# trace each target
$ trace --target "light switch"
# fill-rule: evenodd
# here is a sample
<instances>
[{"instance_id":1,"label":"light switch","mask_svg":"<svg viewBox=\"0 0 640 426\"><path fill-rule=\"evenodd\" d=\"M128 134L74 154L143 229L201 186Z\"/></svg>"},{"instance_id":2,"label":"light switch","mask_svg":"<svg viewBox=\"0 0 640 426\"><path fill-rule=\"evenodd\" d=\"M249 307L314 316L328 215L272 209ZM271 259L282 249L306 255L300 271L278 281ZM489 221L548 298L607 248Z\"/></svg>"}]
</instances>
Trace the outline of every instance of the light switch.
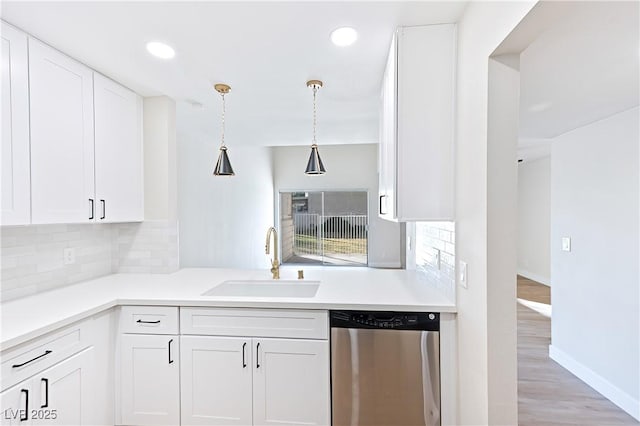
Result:
<instances>
[{"instance_id":1,"label":"light switch","mask_svg":"<svg viewBox=\"0 0 640 426\"><path fill-rule=\"evenodd\" d=\"M467 263L463 261L459 261L459 273L460 285L464 288L468 288L467 275Z\"/></svg>"},{"instance_id":2,"label":"light switch","mask_svg":"<svg viewBox=\"0 0 640 426\"><path fill-rule=\"evenodd\" d=\"M562 250L567 252L571 252L571 238L569 237L562 237Z\"/></svg>"}]
</instances>

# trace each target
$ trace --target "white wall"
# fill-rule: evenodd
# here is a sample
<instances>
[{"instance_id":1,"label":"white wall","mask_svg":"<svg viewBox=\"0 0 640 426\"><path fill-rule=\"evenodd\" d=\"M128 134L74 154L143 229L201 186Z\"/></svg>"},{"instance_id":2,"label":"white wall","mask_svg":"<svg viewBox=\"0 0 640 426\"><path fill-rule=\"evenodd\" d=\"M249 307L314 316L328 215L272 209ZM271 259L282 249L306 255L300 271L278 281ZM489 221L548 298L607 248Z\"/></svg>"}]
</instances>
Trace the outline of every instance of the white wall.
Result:
<instances>
[{"instance_id":1,"label":"white wall","mask_svg":"<svg viewBox=\"0 0 640 426\"><path fill-rule=\"evenodd\" d=\"M517 376L517 322L516 299L517 243L515 237L517 230L517 166L518 114L520 79L519 72L512 64L511 54L508 58L500 57L489 61L489 79L487 177L488 188L487 211L487 252L488 364L489 424L516 424L518 417Z\"/></svg>"},{"instance_id":2,"label":"white wall","mask_svg":"<svg viewBox=\"0 0 640 426\"><path fill-rule=\"evenodd\" d=\"M274 206L271 149L262 147L240 147L228 141L228 152L235 176L213 176L212 174L218 155L219 142L215 136L197 137L179 133L178 138L178 184L180 247L180 267L208 267L258 269L269 269L269 260L263 251L267 229L274 224Z\"/></svg>"},{"instance_id":3,"label":"white wall","mask_svg":"<svg viewBox=\"0 0 640 426\"><path fill-rule=\"evenodd\" d=\"M639 172L640 108L634 108L559 136L552 141L551 170L551 271L553 311L551 356L638 419L640 416L640 356L639 341L640 337L639 216ZM571 252L561 251L561 237L571 237Z\"/></svg>"},{"instance_id":4,"label":"white wall","mask_svg":"<svg viewBox=\"0 0 640 426\"><path fill-rule=\"evenodd\" d=\"M488 258L488 141L487 137L488 109L488 64L490 55L534 5L535 1L517 2L470 2L458 26L458 59L456 133L456 246L458 260L468 262L468 289L460 288L456 292L457 301L459 388L458 405L460 409L458 423L472 425L499 424L503 418L499 414L503 399L499 389L490 389L489 375L497 375L498 379L503 373L499 369L489 371L489 349L500 350L502 342L489 327L490 316L500 319L501 310L492 311L488 309L488 285ZM505 401L513 406L514 395L507 395ZM509 407L506 416L512 416L517 407ZM507 376L512 376L511 368L515 359L508 364ZM504 392L511 392L513 388L507 387Z\"/></svg>"},{"instance_id":5,"label":"white wall","mask_svg":"<svg viewBox=\"0 0 640 426\"><path fill-rule=\"evenodd\" d=\"M363 144L361 145L334 145L320 146L319 151L327 172L320 176L310 176L303 174L310 152L309 146L273 147L275 192L293 190L367 190L369 194L369 248L368 258L370 267L401 267L401 240L399 224L379 219L377 215L378 172L378 144Z\"/></svg>"},{"instance_id":6,"label":"white wall","mask_svg":"<svg viewBox=\"0 0 640 426\"><path fill-rule=\"evenodd\" d=\"M550 192L551 162L549 156L537 160L520 163L518 167L518 246L517 250L518 260L518 274L546 285L550 285Z\"/></svg>"},{"instance_id":7,"label":"white wall","mask_svg":"<svg viewBox=\"0 0 640 426\"><path fill-rule=\"evenodd\" d=\"M144 171L145 193L145 220L166 220L175 222L177 215L177 202L176 131L176 104L174 100L165 96L145 98L143 102L144 142Z\"/></svg>"}]
</instances>

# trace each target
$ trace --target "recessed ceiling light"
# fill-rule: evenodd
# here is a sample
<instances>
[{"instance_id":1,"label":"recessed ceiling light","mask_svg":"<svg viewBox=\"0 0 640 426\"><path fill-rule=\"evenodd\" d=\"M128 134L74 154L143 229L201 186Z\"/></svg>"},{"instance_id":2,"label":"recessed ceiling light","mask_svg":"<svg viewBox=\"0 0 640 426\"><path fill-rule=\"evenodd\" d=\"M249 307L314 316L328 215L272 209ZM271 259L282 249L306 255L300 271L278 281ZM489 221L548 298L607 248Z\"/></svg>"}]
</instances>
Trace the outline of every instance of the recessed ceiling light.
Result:
<instances>
[{"instance_id":1,"label":"recessed ceiling light","mask_svg":"<svg viewBox=\"0 0 640 426\"><path fill-rule=\"evenodd\" d=\"M343 27L335 30L331 33L331 39L334 44L341 47L348 46L352 44L357 40L358 36L356 30L350 27Z\"/></svg>"},{"instance_id":2,"label":"recessed ceiling light","mask_svg":"<svg viewBox=\"0 0 640 426\"><path fill-rule=\"evenodd\" d=\"M164 43L156 41L146 43L146 47L148 52L157 57L163 59L170 59L174 57L175 53L174 49L170 46Z\"/></svg>"}]
</instances>

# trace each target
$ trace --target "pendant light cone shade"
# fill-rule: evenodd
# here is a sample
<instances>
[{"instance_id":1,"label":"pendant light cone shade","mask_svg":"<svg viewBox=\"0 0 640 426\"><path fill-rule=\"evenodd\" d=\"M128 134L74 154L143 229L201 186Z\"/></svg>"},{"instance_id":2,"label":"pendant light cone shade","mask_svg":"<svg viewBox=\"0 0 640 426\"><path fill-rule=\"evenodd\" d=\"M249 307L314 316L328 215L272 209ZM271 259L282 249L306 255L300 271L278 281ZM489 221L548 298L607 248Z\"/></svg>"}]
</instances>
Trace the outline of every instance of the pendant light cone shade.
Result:
<instances>
[{"instance_id":1,"label":"pendant light cone shade","mask_svg":"<svg viewBox=\"0 0 640 426\"><path fill-rule=\"evenodd\" d=\"M317 144L313 144L311 148L311 152L305 172L306 174L315 175L324 174L326 171L319 155Z\"/></svg>"},{"instance_id":2,"label":"pendant light cone shade","mask_svg":"<svg viewBox=\"0 0 640 426\"><path fill-rule=\"evenodd\" d=\"M316 141L316 96L317 92L323 85L322 81L318 80L307 81L306 85L313 90L313 136L311 148L311 153L306 167L305 174L310 175L323 175L326 171L318 151L318 147Z\"/></svg>"},{"instance_id":3,"label":"pendant light cone shade","mask_svg":"<svg viewBox=\"0 0 640 426\"><path fill-rule=\"evenodd\" d=\"M219 156L213 173L216 176L234 176L235 174L231 165L227 152L227 148L223 146L220 150Z\"/></svg>"},{"instance_id":4,"label":"pendant light cone shade","mask_svg":"<svg viewBox=\"0 0 640 426\"><path fill-rule=\"evenodd\" d=\"M222 100L222 121L221 123L222 131L220 151L213 173L214 176L234 176L235 174L230 162L225 143L225 115L226 111L225 104L225 95L229 93L231 89L227 84L217 84L213 87L221 94Z\"/></svg>"}]
</instances>

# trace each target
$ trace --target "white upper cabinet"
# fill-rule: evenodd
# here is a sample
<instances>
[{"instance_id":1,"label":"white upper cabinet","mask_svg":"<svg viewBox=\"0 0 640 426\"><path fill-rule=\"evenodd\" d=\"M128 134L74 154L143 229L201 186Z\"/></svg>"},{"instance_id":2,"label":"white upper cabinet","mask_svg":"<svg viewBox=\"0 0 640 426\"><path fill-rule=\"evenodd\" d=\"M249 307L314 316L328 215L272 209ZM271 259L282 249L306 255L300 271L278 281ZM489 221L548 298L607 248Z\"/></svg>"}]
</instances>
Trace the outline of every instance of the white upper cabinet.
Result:
<instances>
[{"instance_id":1,"label":"white upper cabinet","mask_svg":"<svg viewBox=\"0 0 640 426\"><path fill-rule=\"evenodd\" d=\"M380 150L379 214L381 218L398 221L454 220L454 110L456 43L456 24L399 27L393 40L383 81L381 117Z\"/></svg>"},{"instance_id":2,"label":"white upper cabinet","mask_svg":"<svg viewBox=\"0 0 640 426\"><path fill-rule=\"evenodd\" d=\"M29 96L27 38L25 34L0 21L1 35L2 72L1 139L1 225L18 225L29 224L31 219L30 190L29 118Z\"/></svg>"},{"instance_id":3,"label":"white upper cabinet","mask_svg":"<svg viewBox=\"0 0 640 426\"><path fill-rule=\"evenodd\" d=\"M94 189L94 137L93 114L93 72L87 67L30 37L29 45L30 116L31 128L32 224L57 223L80 223L92 221L96 216Z\"/></svg>"},{"instance_id":4,"label":"white upper cabinet","mask_svg":"<svg viewBox=\"0 0 640 426\"><path fill-rule=\"evenodd\" d=\"M142 221L144 214L142 125L142 100L137 94L107 78L94 73L95 139L95 173L96 217L98 222L111 222Z\"/></svg>"},{"instance_id":5,"label":"white upper cabinet","mask_svg":"<svg viewBox=\"0 0 640 426\"><path fill-rule=\"evenodd\" d=\"M1 225L107 222L135 222L144 220L143 150L142 129L142 99L136 93L97 73L71 58L1 21L2 33L2 111L1 150Z\"/></svg>"}]
</instances>

